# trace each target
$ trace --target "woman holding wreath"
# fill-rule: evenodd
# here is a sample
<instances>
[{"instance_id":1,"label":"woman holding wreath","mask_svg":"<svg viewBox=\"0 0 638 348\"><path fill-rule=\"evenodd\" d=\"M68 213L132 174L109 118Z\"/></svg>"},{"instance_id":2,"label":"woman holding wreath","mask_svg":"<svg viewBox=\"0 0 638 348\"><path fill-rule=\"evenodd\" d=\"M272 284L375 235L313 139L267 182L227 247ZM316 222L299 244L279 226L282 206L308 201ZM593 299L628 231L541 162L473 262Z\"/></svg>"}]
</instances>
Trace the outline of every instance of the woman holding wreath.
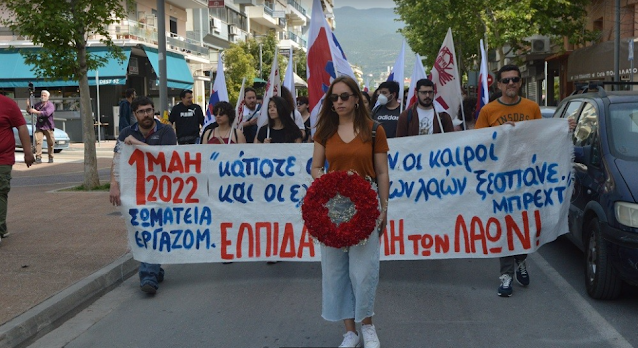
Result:
<instances>
[{"instance_id":1,"label":"woman holding wreath","mask_svg":"<svg viewBox=\"0 0 638 348\"><path fill-rule=\"evenodd\" d=\"M359 347L363 340L365 348L381 347L372 320L376 290L378 284L380 257L379 239L386 225L389 184L387 153L389 149L384 129L380 126L375 127L368 110L363 103L363 97L357 83L350 77L342 76L335 79L329 88L318 118L314 140L314 149L311 173L314 180L324 174L324 162L329 162L326 172L341 171L352 171L361 176L377 182L381 206L380 226L378 231L372 231L365 243L345 248L321 246L322 282L322 317L329 321L344 321L346 333L340 347ZM362 339L356 329L356 322L361 322ZM373 131L376 127L376 134L373 138Z\"/></svg>"}]
</instances>

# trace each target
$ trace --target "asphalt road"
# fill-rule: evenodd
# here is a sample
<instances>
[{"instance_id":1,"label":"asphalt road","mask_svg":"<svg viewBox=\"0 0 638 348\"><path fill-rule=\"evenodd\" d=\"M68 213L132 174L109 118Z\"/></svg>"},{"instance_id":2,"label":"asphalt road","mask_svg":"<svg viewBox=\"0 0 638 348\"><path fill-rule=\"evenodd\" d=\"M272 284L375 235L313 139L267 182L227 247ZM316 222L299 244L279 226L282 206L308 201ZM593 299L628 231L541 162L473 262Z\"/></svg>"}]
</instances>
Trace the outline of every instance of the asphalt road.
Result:
<instances>
[{"instance_id":1,"label":"asphalt road","mask_svg":"<svg viewBox=\"0 0 638 348\"><path fill-rule=\"evenodd\" d=\"M498 261L493 259L438 260L428 261L390 261L382 263L380 283L377 293L375 323L383 347L638 347L638 289L626 288L622 298L616 301L595 301L587 297L583 286L582 253L566 240L560 239L543 247L528 259L532 285L525 289L515 284L512 298L499 298L496 293L498 285ZM156 297L148 297L140 291L136 277L131 278L58 328L34 343L31 347L240 347L335 347L341 342L342 324L326 322L321 317L320 264L283 262L272 265L254 263L166 265L167 276Z\"/></svg>"}]
</instances>

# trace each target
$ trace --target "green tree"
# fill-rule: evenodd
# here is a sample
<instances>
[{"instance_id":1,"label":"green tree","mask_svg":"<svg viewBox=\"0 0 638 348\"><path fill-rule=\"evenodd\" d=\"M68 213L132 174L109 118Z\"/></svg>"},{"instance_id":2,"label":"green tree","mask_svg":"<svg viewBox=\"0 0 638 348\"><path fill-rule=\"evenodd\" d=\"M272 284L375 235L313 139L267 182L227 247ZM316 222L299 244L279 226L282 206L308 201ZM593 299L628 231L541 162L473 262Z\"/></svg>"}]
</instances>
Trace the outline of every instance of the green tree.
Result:
<instances>
[{"instance_id":1,"label":"green tree","mask_svg":"<svg viewBox=\"0 0 638 348\"><path fill-rule=\"evenodd\" d=\"M87 40L94 35L105 45L110 48L110 56L121 61L125 59L121 49L115 46L107 29L108 25L116 22L118 18L125 18L127 14L126 6L135 4L130 0L103 0L99 1L89 0L2 0L0 8L4 7L3 12L9 13L3 23L13 30L28 38L36 45L43 47L35 52L21 51L26 62L35 66L36 75L55 79L74 80L79 82L81 112L84 147L84 187L89 190L99 186L99 178L97 170L94 124L91 105L87 72L105 65L108 58L98 57L87 52Z\"/></svg>"},{"instance_id":2,"label":"green tree","mask_svg":"<svg viewBox=\"0 0 638 348\"><path fill-rule=\"evenodd\" d=\"M496 49L502 66L505 55L511 50L519 54L530 50L529 43L525 39L536 34L548 36L557 41L568 36L571 43L583 43L593 38L593 33L585 29L586 7L590 0L524 0L517 2L505 0L394 0L396 4L395 11L407 25L401 31L413 50L425 57L426 64L431 67L449 27L452 29L458 62L464 72L473 64L479 50L479 39L486 39L490 49Z\"/></svg>"},{"instance_id":3,"label":"green tree","mask_svg":"<svg viewBox=\"0 0 638 348\"><path fill-rule=\"evenodd\" d=\"M223 58L225 70L225 74L229 97L231 104L235 105L239 97L242 81L245 76L246 80L245 86L253 86L253 80L256 76L256 64L255 59L246 49L246 44L243 42L236 44L231 44L230 48L226 49L223 54Z\"/></svg>"}]
</instances>

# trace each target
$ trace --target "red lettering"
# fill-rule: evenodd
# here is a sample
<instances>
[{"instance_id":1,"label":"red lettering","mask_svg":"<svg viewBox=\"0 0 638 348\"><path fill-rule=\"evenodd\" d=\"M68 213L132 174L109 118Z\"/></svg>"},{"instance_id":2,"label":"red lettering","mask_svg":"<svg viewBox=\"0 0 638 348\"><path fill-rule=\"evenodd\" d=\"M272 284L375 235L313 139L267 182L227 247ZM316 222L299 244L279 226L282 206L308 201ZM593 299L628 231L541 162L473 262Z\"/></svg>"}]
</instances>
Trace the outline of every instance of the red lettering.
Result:
<instances>
[{"instance_id":1,"label":"red lettering","mask_svg":"<svg viewBox=\"0 0 638 348\"><path fill-rule=\"evenodd\" d=\"M136 197L136 205L146 205L146 194L145 185L146 179L144 161L144 154L141 150L137 149L131 154L128 162L130 166L131 165L136 164L136 185L135 189Z\"/></svg>"},{"instance_id":2,"label":"red lettering","mask_svg":"<svg viewBox=\"0 0 638 348\"><path fill-rule=\"evenodd\" d=\"M540 242L541 233L542 227L541 219L539 210L535 210L534 213L536 228L536 246L539 246Z\"/></svg>"},{"instance_id":3,"label":"red lettering","mask_svg":"<svg viewBox=\"0 0 638 348\"><path fill-rule=\"evenodd\" d=\"M413 245L413 253L414 255L418 255L419 249L418 245L420 240L421 240L421 236L417 234L415 235L408 235L408 240L412 241ZM387 248L387 243L386 245L386 250ZM385 254L388 255L390 254Z\"/></svg>"},{"instance_id":4,"label":"red lettering","mask_svg":"<svg viewBox=\"0 0 638 348\"><path fill-rule=\"evenodd\" d=\"M148 171L150 172L154 172L154 165L159 165L161 169L160 168L160 172L166 172L165 154L163 152L159 152L157 158L153 156L153 154L149 152L146 153L147 156L148 162Z\"/></svg>"},{"instance_id":5,"label":"red lettering","mask_svg":"<svg viewBox=\"0 0 638 348\"><path fill-rule=\"evenodd\" d=\"M449 237L448 235L438 236L440 235L435 235L435 249L436 253L447 253L449 252L450 244Z\"/></svg>"},{"instance_id":6,"label":"red lettering","mask_svg":"<svg viewBox=\"0 0 638 348\"><path fill-rule=\"evenodd\" d=\"M487 254L487 242L484 229L483 224L480 218L476 216L472 218L471 223L470 241L471 245L471 252L476 254L476 242L481 240L482 251L483 249L483 254Z\"/></svg>"},{"instance_id":7,"label":"red lettering","mask_svg":"<svg viewBox=\"0 0 638 348\"><path fill-rule=\"evenodd\" d=\"M175 172L184 173L184 166L181 159L180 155L177 151L173 151L172 154L170 163L168 168L168 172L171 173Z\"/></svg>"},{"instance_id":8,"label":"red lettering","mask_svg":"<svg viewBox=\"0 0 638 348\"><path fill-rule=\"evenodd\" d=\"M431 235L427 234L423 234L421 238L421 246L425 249L420 253L424 256L430 256L431 254L431 250L430 250L434 244L434 241Z\"/></svg>"},{"instance_id":9,"label":"red lettering","mask_svg":"<svg viewBox=\"0 0 638 348\"><path fill-rule=\"evenodd\" d=\"M302 231L302 235L299 243L299 247L297 255L297 257L301 259L303 256L303 250L304 248L308 248L310 257L314 257L315 256L315 252L313 240L311 239L309 234L305 225L304 224Z\"/></svg>"},{"instance_id":10,"label":"red lettering","mask_svg":"<svg viewBox=\"0 0 638 348\"><path fill-rule=\"evenodd\" d=\"M398 234L395 230L395 220L390 220L389 242L390 246L390 254L396 254L395 243L398 243L399 249L399 254L404 256L405 252L404 239L404 234L403 219L399 219L399 227ZM372 232L375 233L375 231Z\"/></svg>"},{"instance_id":11,"label":"red lettering","mask_svg":"<svg viewBox=\"0 0 638 348\"><path fill-rule=\"evenodd\" d=\"M280 257L284 258L293 258L296 254L295 249L296 249L295 245L295 241L293 227L291 223L286 223L285 225L283 239L281 249Z\"/></svg>"},{"instance_id":12,"label":"red lettering","mask_svg":"<svg viewBox=\"0 0 638 348\"><path fill-rule=\"evenodd\" d=\"M254 243L252 226L248 223L242 223L240 226L238 236L237 234L237 239L236 252L237 258L242 258L242 243L245 231L248 233L249 247L249 257L254 257Z\"/></svg>"},{"instance_id":13,"label":"red lettering","mask_svg":"<svg viewBox=\"0 0 638 348\"><path fill-rule=\"evenodd\" d=\"M235 257L231 254L227 253L227 248L231 246L232 242L227 238L228 236L228 228L232 228L233 224L228 222L224 223L221 223L220 227L221 231L221 258L224 260L231 260Z\"/></svg>"},{"instance_id":14,"label":"red lettering","mask_svg":"<svg viewBox=\"0 0 638 348\"><path fill-rule=\"evenodd\" d=\"M455 231L454 250L456 253L460 252L460 239L461 241L460 235L461 229L463 233L463 238L465 242L465 253L470 253L470 247L467 240L469 240L467 227L465 223L464 219L462 215L458 215L456 220L455 227Z\"/></svg>"},{"instance_id":15,"label":"red lettering","mask_svg":"<svg viewBox=\"0 0 638 348\"><path fill-rule=\"evenodd\" d=\"M265 222L257 222L255 225L255 233L256 257L260 257L261 255L261 230L264 229L266 230L267 242L268 243L270 232L271 234L271 223ZM266 256L270 256L270 249L268 246L266 249Z\"/></svg>"},{"instance_id":16,"label":"red lettering","mask_svg":"<svg viewBox=\"0 0 638 348\"><path fill-rule=\"evenodd\" d=\"M519 227L511 216L512 215L506 215L505 220L507 235L508 247L510 251L514 250L514 234L517 236L522 245L524 249L531 249L530 233L529 224L527 211L524 211L522 214L524 229L522 233Z\"/></svg>"},{"instance_id":17,"label":"red lettering","mask_svg":"<svg viewBox=\"0 0 638 348\"><path fill-rule=\"evenodd\" d=\"M187 152L188 153L185 153L184 165L186 173L190 173L189 167L194 165L195 169L194 168L195 173L201 173L201 153L199 152L196 153L196 156L193 160L191 157L191 153Z\"/></svg>"}]
</instances>

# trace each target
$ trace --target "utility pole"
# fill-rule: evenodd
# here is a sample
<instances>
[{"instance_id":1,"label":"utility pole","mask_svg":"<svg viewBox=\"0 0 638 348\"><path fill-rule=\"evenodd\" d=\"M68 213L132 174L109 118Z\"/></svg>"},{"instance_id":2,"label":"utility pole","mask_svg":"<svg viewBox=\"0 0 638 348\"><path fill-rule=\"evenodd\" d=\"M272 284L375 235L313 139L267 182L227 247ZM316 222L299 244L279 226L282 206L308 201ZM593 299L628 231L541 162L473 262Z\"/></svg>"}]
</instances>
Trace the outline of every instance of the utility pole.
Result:
<instances>
[{"instance_id":1,"label":"utility pole","mask_svg":"<svg viewBox=\"0 0 638 348\"><path fill-rule=\"evenodd\" d=\"M616 82L620 82L619 70L620 50L620 0L615 0L615 31L614 54L614 79L612 79ZM613 90L619 90L619 85L614 85Z\"/></svg>"},{"instance_id":2,"label":"utility pole","mask_svg":"<svg viewBox=\"0 0 638 348\"><path fill-rule=\"evenodd\" d=\"M163 117L164 113L168 111L167 84L166 46L165 12L165 5L164 0L157 0L158 34L158 53L159 75L159 91L160 101L159 105L160 117Z\"/></svg>"}]
</instances>

